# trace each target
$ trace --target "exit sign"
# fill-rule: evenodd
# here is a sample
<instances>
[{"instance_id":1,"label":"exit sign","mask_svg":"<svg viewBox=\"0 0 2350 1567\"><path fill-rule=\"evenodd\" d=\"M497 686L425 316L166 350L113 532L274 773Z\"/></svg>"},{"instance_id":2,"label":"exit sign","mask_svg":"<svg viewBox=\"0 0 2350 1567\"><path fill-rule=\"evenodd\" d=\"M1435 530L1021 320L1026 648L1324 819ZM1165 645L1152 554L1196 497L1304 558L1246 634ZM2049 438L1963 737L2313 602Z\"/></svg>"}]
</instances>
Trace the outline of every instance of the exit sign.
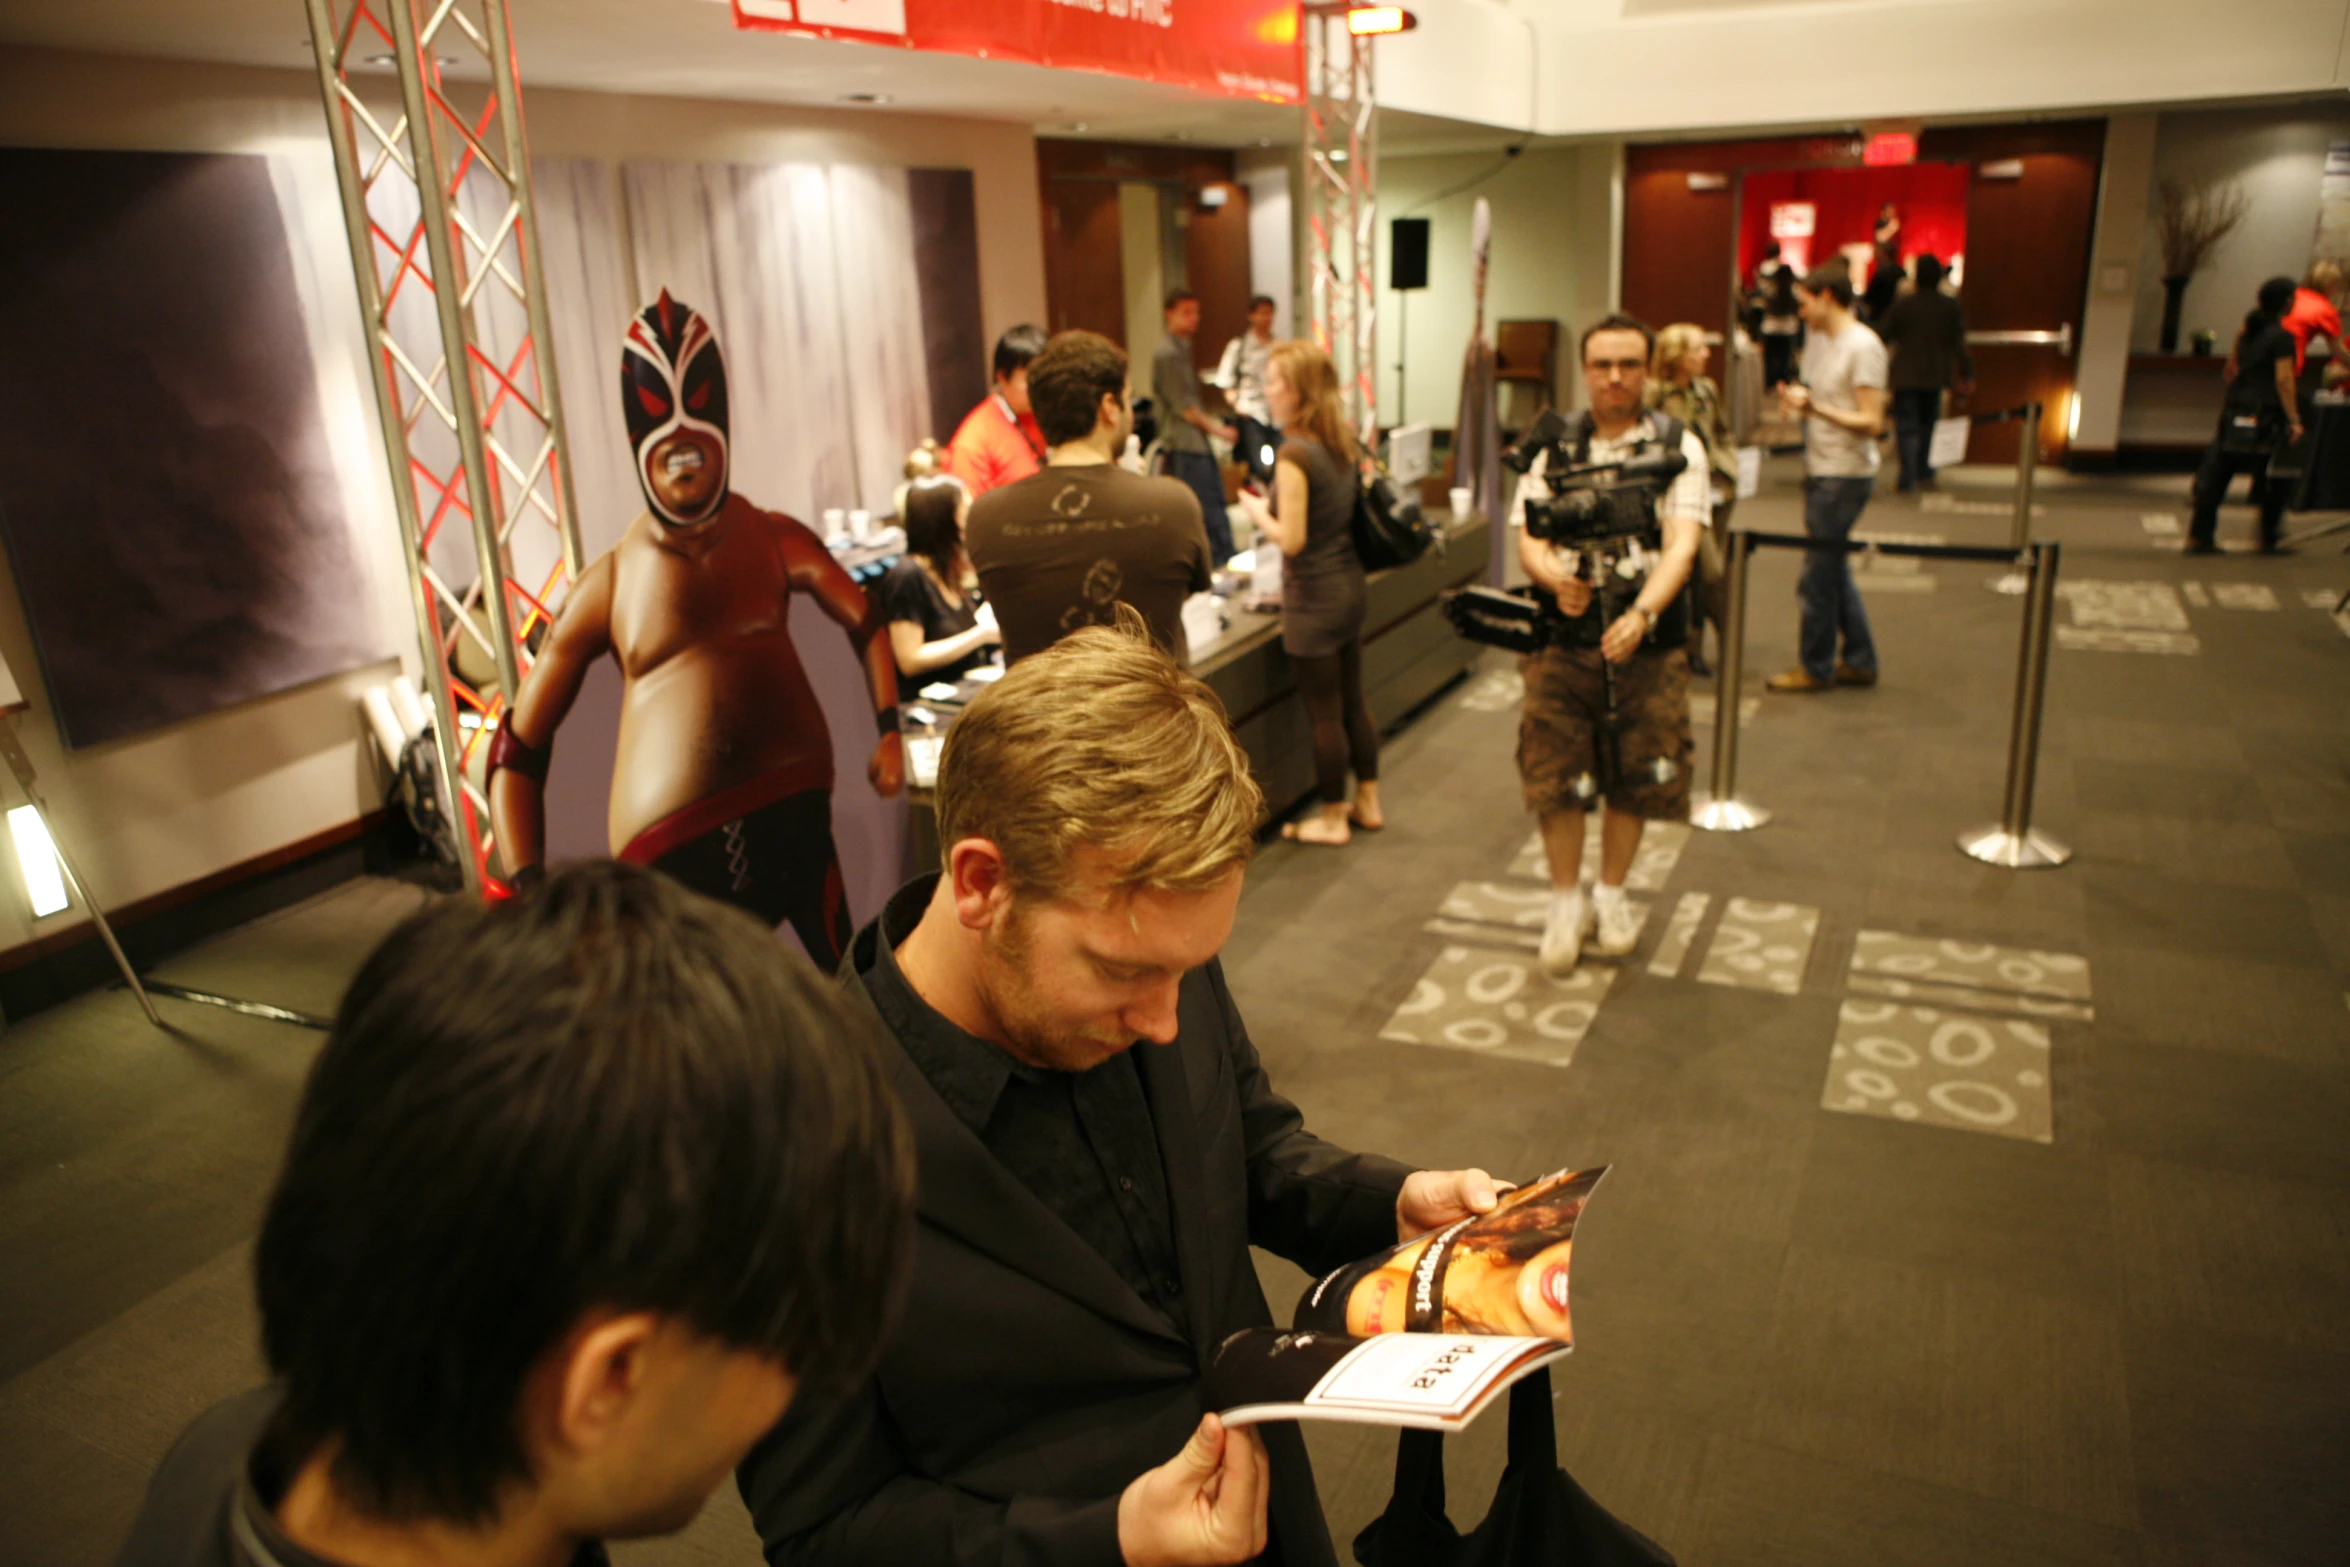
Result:
<instances>
[{"instance_id":1,"label":"exit sign","mask_svg":"<svg viewBox=\"0 0 2350 1567\"><path fill-rule=\"evenodd\" d=\"M1867 166L1899 166L1915 163L1917 155L1917 136L1911 132L1882 132L1870 135L1865 146L1863 160Z\"/></svg>"}]
</instances>

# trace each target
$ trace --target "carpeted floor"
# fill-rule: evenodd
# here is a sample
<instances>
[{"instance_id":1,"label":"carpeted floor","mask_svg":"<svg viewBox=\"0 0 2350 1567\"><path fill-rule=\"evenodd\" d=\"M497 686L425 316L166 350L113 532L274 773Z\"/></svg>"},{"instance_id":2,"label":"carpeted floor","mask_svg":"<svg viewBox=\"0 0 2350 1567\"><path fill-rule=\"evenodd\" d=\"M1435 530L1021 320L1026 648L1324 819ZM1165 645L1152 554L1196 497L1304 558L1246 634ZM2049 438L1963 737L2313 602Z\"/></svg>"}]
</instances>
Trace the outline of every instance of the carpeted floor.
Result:
<instances>
[{"instance_id":1,"label":"carpeted floor","mask_svg":"<svg viewBox=\"0 0 2350 1567\"><path fill-rule=\"evenodd\" d=\"M1575 1355L1556 1375L1563 1461L1596 1496L1691 1563L2335 1563L2350 1532L2350 796L2350 632L2324 608L2350 584L2334 540L2287 559L2177 557L2181 483L2048 477L2040 533L2066 545L2036 814L2079 852L2060 870L1998 872L1956 854L1953 836L1998 814L2019 602L1983 590L1987 567L1872 565L1863 578L1885 668L1878 690L1762 697L1760 678L1792 662L1794 555L1757 560L1740 793L1776 814L1752 835L1658 834L1633 881L1649 912L1637 951L1561 987L1532 973L1525 944L1542 895L1513 776L1514 672L1498 658L1389 741L1390 829L1339 852L1274 845L1258 861L1225 962L1271 1073L1325 1136L1433 1165L1477 1163L1510 1175L1611 1164L1577 1241ZM186 1418L255 1375L244 1250L315 1035L165 1001L179 1034L157 1035L113 994L42 1014L0 1041L0 1562L64 1566L106 1561L149 1467ZM188 954L167 977L323 1012L369 942L420 894L366 881ZM1872 505L1863 530L1982 543L2005 537L2003 475L1955 473L1942 493ZM1359 1427L1308 1428L1341 1547L1385 1502L1393 1438ZM686 1536L616 1552L627 1563L756 1562L739 1502L723 1493ZM1501 1465L1499 1419L1454 1441L1455 1519L1479 1516ZM1742 525L1795 527L1795 491L1778 470ZM1304 1280L1264 1258L1279 1306Z\"/></svg>"}]
</instances>

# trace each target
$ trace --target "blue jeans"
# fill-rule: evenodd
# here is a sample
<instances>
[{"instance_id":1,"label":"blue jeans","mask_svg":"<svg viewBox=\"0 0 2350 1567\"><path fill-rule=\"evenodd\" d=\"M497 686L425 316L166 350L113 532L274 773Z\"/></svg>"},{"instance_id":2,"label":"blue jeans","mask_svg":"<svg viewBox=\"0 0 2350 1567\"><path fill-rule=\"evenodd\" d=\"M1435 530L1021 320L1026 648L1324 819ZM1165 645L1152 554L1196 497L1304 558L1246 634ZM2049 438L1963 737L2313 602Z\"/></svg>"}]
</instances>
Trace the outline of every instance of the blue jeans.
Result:
<instances>
[{"instance_id":1,"label":"blue jeans","mask_svg":"<svg viewBox=\"0 0 2350 1567\"><path fill-rule=\"evenodd\" d=\"M1900 468L1898 489L1903 492L1912 491L1919 483L1932 481L1936 475L1930 461L1933 427L1940 416L1941 394L1940 389L1896 389L1891 394L1896 436L1895 442Z\"/></svg>"},{"instance_id":2,"label":"blue jeans","mask_svg":"<svg viewBox=\"0 0 2350 1567\"><path fill-rule=\"evenodd\" d=\"M1799 652L1801 665L1816 680L1829 683L1834 677L1841 639L1842 661L1864 674L1877 671L1877 657L1864 606L1849 566L1849 557L1842 552L1807 551L1797 584L1800 614ZM1840 541L1849 538L1872 492L1873 477L1807 477L1805 481L1805 530L1809 537Z\"/></svg>"},{"instance_id":3,"label":"blue jeans","mask_svg":"<svg viewBox=\"0 0 2350 1567\"><path fill-rule=\"evenodd\" d=\"M1169 451L1164 453L1167 475L1184 483L1199 499L1213 563L1220 567L1235 554L1235 545L1225 501L1221 470L1214 456L1204 453Z\"/></svg>"}]
</instances>

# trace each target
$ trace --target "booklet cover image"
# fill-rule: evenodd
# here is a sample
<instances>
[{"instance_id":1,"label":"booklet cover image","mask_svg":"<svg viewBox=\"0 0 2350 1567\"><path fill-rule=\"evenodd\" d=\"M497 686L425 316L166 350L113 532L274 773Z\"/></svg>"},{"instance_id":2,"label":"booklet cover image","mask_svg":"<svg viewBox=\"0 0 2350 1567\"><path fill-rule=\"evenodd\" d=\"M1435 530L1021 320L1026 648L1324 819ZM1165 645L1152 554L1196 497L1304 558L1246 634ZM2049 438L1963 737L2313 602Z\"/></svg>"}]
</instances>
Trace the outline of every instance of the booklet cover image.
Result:
<instances>
[{"instance_id":1,"label":"booklet cover image","mask_svg":"<svg viewBox=\"0 0 2350 1567\"><path fill-rule=\"evenodd\" d=\"M1247 1330L1226 1340L1208 1369L1208 1398L1230 1424L1272 1418L1333 1418L1446 1430L1462 1427L1518 1378L1567 1354L1572 1346L1569 1271L1576 1220L1607 1167L1563 1171L1507 1193L1493 1210L1337 1270L1316 1283L1300 1302L1293 1331Z\"/></svg>"}]
</instances>

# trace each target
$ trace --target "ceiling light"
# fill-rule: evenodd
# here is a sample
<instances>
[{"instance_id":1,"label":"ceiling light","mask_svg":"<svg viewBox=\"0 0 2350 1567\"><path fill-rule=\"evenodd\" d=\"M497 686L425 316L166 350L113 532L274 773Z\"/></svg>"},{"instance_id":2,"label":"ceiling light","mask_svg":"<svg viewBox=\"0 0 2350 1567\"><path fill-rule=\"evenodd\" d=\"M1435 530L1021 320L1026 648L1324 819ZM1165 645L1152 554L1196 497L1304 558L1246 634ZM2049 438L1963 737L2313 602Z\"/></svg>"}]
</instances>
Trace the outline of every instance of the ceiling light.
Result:
<instances>
[{"instance_id":1,"label":"ceiling light","mask_svg":"<svg viewBox=\"0 0 2350 1567\"><path fill-rule=\"evenodd\" d=\"M854 92L839 96L839 102L861 105L885 105L893 102L894 98L890 94L878 92Z\"/></svg>"},{"instance_id":2,"label":"ceiling light","mask_svg":"<svg viewBox=\"0 0 2350 1567\"><path fill-rule=\"evenodd\" d=\"M1090 130L1088 122L1075 122L1068 128L1072 134L1084 134Z\"/></svg>"},{"instance_id":3,"label":"ceiling light","mask_svg":"<svg viewBox=\"0 0 2350 1567\"><path fill-rule=\"evenodd\" d=\"M365 56L365 63L382 68L393 68L396 63L396 56L389 52L381 52ZM453 67L459 63L454 56L434 56L435 63L442 68Z\"/></svg>"},{"instance_id":4,"label":"ceiling light","mask_svg":"<svg viewBox=\"0 0 2350 1567\"><path fill-rule=\"evenodd\" d=\"M1413 12L1398 6L1359 6L1349 8L1346 19L1350 33L1359 36L1396 34L1416 28L1418 19Z\"/></svg>"}]
</instances>

